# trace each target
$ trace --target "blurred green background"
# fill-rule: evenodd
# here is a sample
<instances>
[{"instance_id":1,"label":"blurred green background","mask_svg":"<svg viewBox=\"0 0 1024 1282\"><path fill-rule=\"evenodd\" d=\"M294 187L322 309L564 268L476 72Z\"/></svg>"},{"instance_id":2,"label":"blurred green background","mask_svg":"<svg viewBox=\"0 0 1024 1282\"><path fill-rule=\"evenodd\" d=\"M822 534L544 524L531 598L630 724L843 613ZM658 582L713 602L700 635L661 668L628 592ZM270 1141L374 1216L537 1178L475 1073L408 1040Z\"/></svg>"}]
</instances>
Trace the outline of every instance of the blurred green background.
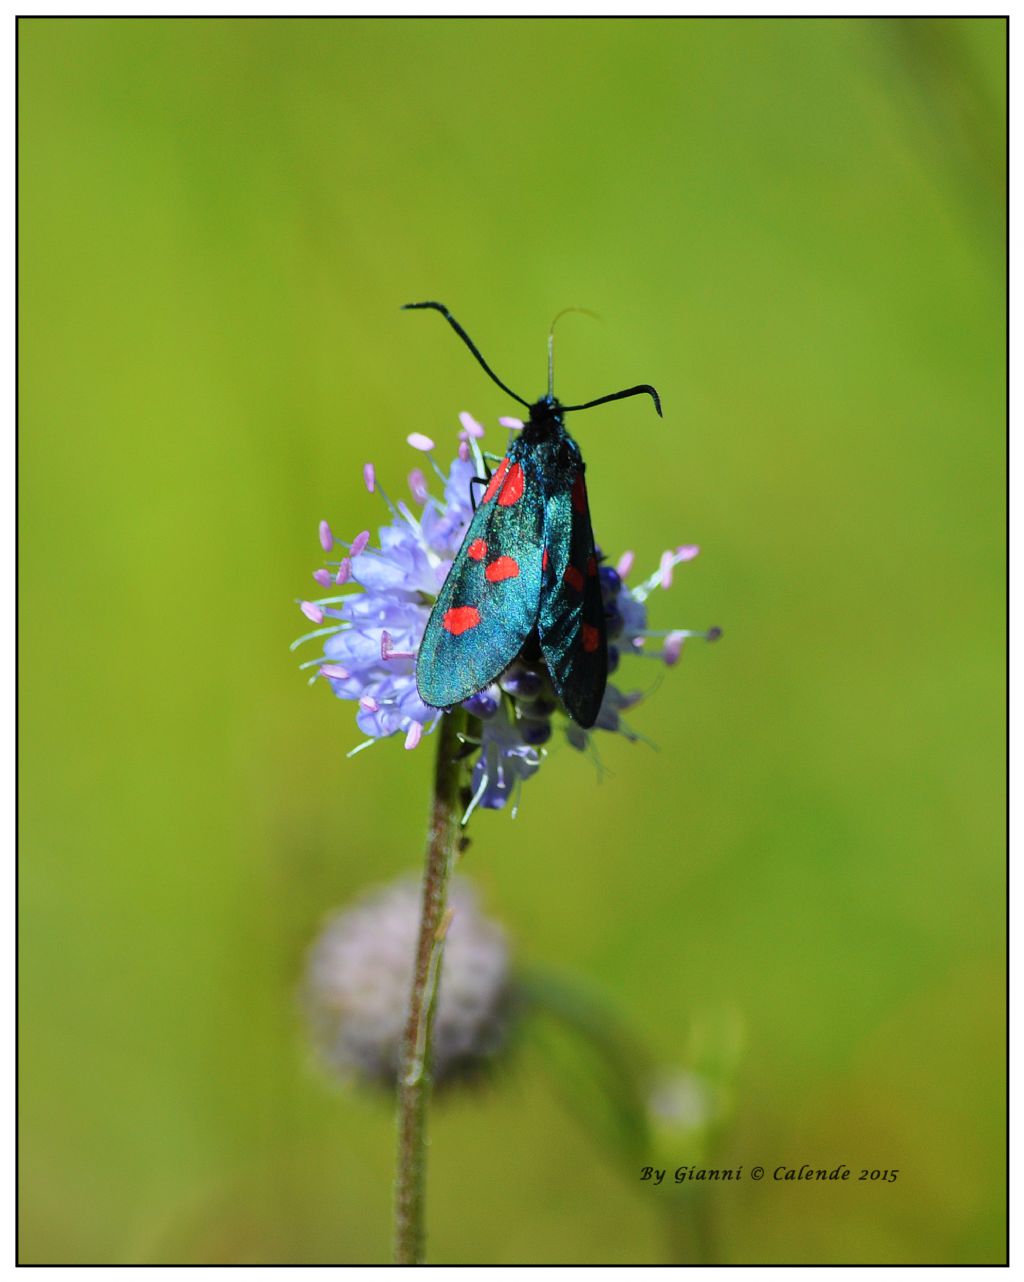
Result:
<instances>
[{"instance_id":1,"label":"blurred green background","mask_svg":"<svg viewBox=\"0 0 1024 1282\"><path fill-rule=\"evenodd\" d=\"M463 408L490 423L513 409L437 317L402 315L405 300L444 299L516 390L542 391L549 319L570 303L602 313L561 322L557 390L569 402L649 379L663 394L665 423L635 400L578 419L599 541L653 568L663 547L697 541L704 552L653 605L653 626L723 626L718 647L691 646L631 721L659 747L605 740L603 784L587 759L561 749L527 787L521 816L481 815L465 867L527 961L584 978L666 1065L685 1064L692 1023L734 1011L747 1045L718 1162L899 1167L895 1185L722 1187L711 1199L715 1259L730 1262L1000 1262L1004 1251L1004 136L1006 28L1001 20L251 21L29 19L20 30L21 1258L28 1262L386 1261L394 1122L385 1102L330 1086L311 1064L294 998L304 953L326 911L419 862L432 760L392 743L346 761L359 738L350 707L306 686L290 654L325 515L344 538L383 517L359 476L368 458L392 492L403 490L412 429L449 443ZM567 1113L541 1055L527 1047L495 1087L454 1101L434 1116L429 1221L433 1261L665 1261L664 1200ZM622 683L649 685L658 669L638 664Z\"/></svg>"}]
</instances>

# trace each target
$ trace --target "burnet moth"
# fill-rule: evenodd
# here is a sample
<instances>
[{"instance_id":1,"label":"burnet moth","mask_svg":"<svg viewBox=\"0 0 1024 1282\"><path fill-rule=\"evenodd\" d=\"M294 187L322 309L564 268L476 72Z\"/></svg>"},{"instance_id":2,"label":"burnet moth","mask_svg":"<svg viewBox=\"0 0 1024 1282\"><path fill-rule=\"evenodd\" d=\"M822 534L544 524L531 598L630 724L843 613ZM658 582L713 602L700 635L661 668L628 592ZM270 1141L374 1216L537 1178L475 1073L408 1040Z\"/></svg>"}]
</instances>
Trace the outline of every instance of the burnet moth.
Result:
<instances>
[{"instance_id":1,"label":"burnet moth","mask_svg":"<svg viewBox=\"0 0 1024 1282\"><path fill-rule=\"evenodd\" d=\"M530 413L492 475L476 482L487 485L430 615L419 649L415 673L420 697L428 706L448 709L488 687L521 653L542 654L559 698L572 719L587 729L597 720L609 669L606 626L581 453L563 423L564 414L641 394L650 395L660 417L660 397L651 385L639 385L575 406L562 406L553 394L552 340L549 335L549 379L547 395L530 405L497 377L461 325L441 302L407 303L406 309L435 309L446 319L491 379Z\"/></svg>"}]
</instances>

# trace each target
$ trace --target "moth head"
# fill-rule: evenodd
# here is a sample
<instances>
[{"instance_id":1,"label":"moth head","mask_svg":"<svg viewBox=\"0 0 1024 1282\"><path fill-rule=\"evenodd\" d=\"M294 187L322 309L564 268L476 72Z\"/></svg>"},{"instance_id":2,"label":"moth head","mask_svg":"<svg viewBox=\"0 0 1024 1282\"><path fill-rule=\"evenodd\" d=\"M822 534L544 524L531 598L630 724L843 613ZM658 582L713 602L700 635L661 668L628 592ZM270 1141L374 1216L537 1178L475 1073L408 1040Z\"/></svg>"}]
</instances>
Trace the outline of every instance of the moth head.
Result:
<instances>
[{"instance_id":1,"label":"moth head","mask_svg":"<svg viewBox=\"0 0 1024 1282\"><path fill-rule=\"evenodd\" d=\"M553 427L561 424L562 418L562 406L552 395L548 394L530 406L530 424L536 427Z\"/></svg>"}]
</instances>

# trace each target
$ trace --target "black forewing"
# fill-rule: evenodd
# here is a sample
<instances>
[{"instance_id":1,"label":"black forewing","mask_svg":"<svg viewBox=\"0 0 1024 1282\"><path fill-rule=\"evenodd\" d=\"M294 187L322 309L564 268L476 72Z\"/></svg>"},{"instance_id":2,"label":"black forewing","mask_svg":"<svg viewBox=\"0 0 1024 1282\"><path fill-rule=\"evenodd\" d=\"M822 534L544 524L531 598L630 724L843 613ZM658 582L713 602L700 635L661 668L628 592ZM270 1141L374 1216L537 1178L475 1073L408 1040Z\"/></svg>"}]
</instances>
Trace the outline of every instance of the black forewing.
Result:
<instances>
[{"instance_id":1,"label":"black forewing","mask_svg":"<svg viewBox=\"0 0 1024 1282\"><path fill-rule=\"evenodd\" d=\"M549 558L541 590L538 625L541 647L558 694L570 715L581 726L588 729L597 720L607 681L607 630L581 460L578 471L548 497L545 510L545 544Z\"/></svg>"}]
</instances>

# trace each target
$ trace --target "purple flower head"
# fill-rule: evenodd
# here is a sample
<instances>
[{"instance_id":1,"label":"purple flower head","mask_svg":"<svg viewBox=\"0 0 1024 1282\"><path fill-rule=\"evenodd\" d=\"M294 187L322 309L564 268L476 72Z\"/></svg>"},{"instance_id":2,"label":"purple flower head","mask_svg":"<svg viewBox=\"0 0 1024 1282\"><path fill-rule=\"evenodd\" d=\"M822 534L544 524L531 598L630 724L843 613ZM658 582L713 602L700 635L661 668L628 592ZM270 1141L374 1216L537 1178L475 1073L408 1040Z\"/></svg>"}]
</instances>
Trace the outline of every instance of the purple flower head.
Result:
<instances>
[{"instance_id":1,"label":"purple flower head","mask_svg":"<svg viewBox=\"0 0 1024 1282\"><path fill-rule=\"evenodd\" d=\"M471 783L472 797L466 817L478 806L488 809L501 809L512 799L515 812L522 783L539 769L542 759L540 748L529 742L527 732L531 722L521 716L519 705L511 698L501 698L495 715L483 722L480 751L473 768Z\"/></svg>"},{"instance_id":2,"label":"purple flower head","mask_svg":"<svg viewBox=\"0 0 1024 1282\"><path fill-rule=\"evenodd\" d=\"M310 684L322 678L337 697L354 703L357 726L366 737L349 756L382 738L400 736L407 749L414 749L445 713L421 702L414 679L416 655L435 599L445 580L473 514L469 483L485 471L479 443L485 429L470 414L461 414L456 456L445 473L434 458L434 441L419 432L406 437L423 465L409 471L410 502L388 498L371 463L363 466L363 483L386 504L389 518L374 538L365 530L348 542L338 538L326 520L319 523L319 540L325 554L336 554L313 572L313 579L331 594L297 601L303 613L316 627L293 642L293 647L318 641L323 653L300 666L315 669ZM542 659L531 662L518 659L490 686L463 704L475 721L470 804L465 818L476 808L501 809L512 799L514 813L523 782L538 770L557 724L573 747L585 751L598 731L639 739L621 715L641 700L640 692L626 693L609 681L597 722L588 732L563 713ZM716 640L721 631L649 630L646 603L652 591L672 585L674 567L692 560L700 550L692 544L664 552L653 575L632 587L628 581L634 562L633 552L622 554L615 567L597 552L609 645L609 675L618 672L621 657L655 658L672 667L689 637ZM441 498L430 493L430 471L441 487ZM519 420L502 420L508 431L522 427Z\"/></svg>"}]
</instances>

